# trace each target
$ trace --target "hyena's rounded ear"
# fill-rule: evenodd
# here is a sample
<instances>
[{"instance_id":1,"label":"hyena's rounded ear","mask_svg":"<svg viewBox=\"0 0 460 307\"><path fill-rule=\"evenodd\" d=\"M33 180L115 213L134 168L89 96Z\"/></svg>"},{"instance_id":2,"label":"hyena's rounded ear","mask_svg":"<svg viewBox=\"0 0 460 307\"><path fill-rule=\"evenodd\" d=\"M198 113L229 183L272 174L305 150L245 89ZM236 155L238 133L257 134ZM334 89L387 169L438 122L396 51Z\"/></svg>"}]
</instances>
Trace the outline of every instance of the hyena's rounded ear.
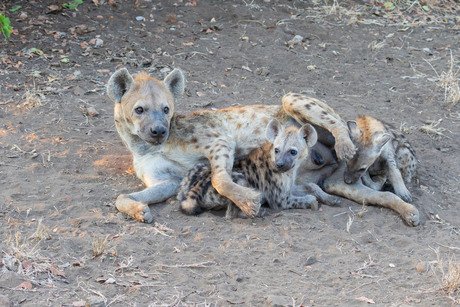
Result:
<instances>
[{"instance_id":1,"label":"hyena's rounded ear","mask_svg":"<svg viewBox=\"0 0 460 307\"><path fill-rule=\"evenodd\" d=\"M380 135L379 135L375 138L374 142L376 146L378 149L379 151L389 140L390 142L391 136L389 134L385 133Z\"/></svg>"},{"instance_id":2,"label":"hyena's rounded ear","mask_svg":"<svg viewBox=\"0 0 460 307\"><path fill-rule=\"evenodd\" d=\"M347 125L349 130L351 139L355 139L354 140L358 139L361 135L362 133L358 127L356 121L347 121Z\"/></svg>"},{"instance_id":3,"label":"hyena's rounded ear","mask_svg":"<svg viewBox=\"0 0 460 307\"><path fill-rule=\"evenodd\" d=\"M273 118L267 126L266 131L266 137L269 142L273 143L276 138L280 133L282 129L282 127L278 120L274 119Z\"/></svg>"},{"instance_id":4,"label":"hyena's rounded ear","mask_svg":"<svg viewBox=\"0 0 460 307\"><path fill-rule=\"evenodd\" d=\"M309 124L304 124L300 129L298 133L306 142L308 147L312 147L313 146L317 143L318 137L316 130L313 126Z\"/></svg>"},{"instance_id":5,"label":"hyena's rounded ear","mask_svg":"<svg viewBox=\"0 0 460 307\"><path fill-rule=\"evenodd\" d=\"M134 80L131 75L125 67L116 71L110 78L108 82L107 89L107 94L111 100L117 103L121 102L121 100L124 94L129 91L129 89L134 85Z\"/></svg>"},{"instance_id":6,"label":"hyena's rounded ear","mask_svg":"<svg viewBox=\"0 0 460 307\"><path fill-rule=\"evenodd\" d=\"M182 95L184 91L185 85L185 77L181 69L175 69L165 77L164 81L163 81L166 87L172 94L175 101L177 101Z\"/></svg>"}]
</instances>

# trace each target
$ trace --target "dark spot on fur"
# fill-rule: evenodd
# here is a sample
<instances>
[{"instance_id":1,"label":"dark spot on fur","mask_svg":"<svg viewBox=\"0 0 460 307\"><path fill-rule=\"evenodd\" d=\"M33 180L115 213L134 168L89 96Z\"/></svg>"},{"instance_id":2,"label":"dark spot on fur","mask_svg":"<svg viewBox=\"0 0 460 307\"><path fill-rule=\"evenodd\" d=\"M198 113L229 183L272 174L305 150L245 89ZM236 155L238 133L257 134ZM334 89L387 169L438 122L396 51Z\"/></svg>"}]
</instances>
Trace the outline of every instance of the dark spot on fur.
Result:
<instances>
[{"instance_id":1,"label":"dark spot on fur","mask_svg":"<svg viewBox=\"0 0 460 307\"><path fill-rule=\"evenodd\" d=\"M237 123L236 125L237 129L239 129L243 126L242 125L241 123Z\"/></svg>"},{"instance_id":2,"label":"dark spot on fur","mask_svg":"<svg viewBox=\"0 0 460 307\"><path fill-rule=\"evenodd\" d=\"M325 111L320 112L324 115L328 115L329 114Z\"/></svg>"},{"instance_id":3,"label":"dark spot on fur","mask_svg":"<svg viewBox=\"0 0 460 307\"><path fill-rule=\"evenodd\" d=\"M333 120L328 121L330 122L330 124L334 125L336 122Z\"/></svg>"},{"instance_id":4,"label":"dark spot on fur","mask_svg":"<svg viewBox=\"0 0 460 307\"><path fill-rule=\"evenodd\" d=\"M219 157L221 156L217 155L215 156L214 156L213 160L218 160L221 158Z\"/></svg>"},{"instance_id":5,"label":"dark spot on fur","mask_svg":"<svg viewBox=\"0 0 460 307\"><path fill-rule=\"evenodd\" d=\"M293 94L292 96L296 98L302 97L298 94Z\"/></svg>"},{"instance_id":6,"label":"dark spot on fur","mask_svg":"<svg viewBox=\"0 0 460 307\"><path fill-rule=\"evenodd\" d=\"M209 149L210 147L210 145L207 145L203 148L205 149Z\"/></svg>"},{"instance_id":7,"label":"dark spot on fur","mask_svg":"<svg viewBox=\"0 0 460 307\"><path fill-rule=\"evenodd\" d=\"M224 154L223 157L227 159L229 159L229 155L228 154Z\"/></svg>"},{"instance_id":8,"label":"dark spot on fur","mask_svg":"<svg viewBox=\"0 0 460 307\"><path fill-rule=\"evenodd\" d=\"M198 141L199 140L195 137L194 137L189 141L192 143L197 143Z\"/></svg>"},{"instance_id":9,"label":"dark spot on fur","mask_svg":"<svg viewBox=\"0 0 460 307\"><path fill-rule=\"evenodd\" d=\"M305 104L306 109L310 110L311 109L311 105L309 104Z\"/></svg>"}]
</instances>

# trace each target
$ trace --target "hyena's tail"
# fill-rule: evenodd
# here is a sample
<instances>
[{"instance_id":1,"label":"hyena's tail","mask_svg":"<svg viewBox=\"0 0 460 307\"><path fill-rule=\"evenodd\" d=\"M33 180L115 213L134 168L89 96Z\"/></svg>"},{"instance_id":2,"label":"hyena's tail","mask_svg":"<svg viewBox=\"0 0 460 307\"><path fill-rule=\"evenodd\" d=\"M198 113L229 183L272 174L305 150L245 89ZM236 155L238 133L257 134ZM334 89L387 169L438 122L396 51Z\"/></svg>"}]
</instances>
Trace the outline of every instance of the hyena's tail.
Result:
<instances>
[{"instance_id":1,"label":"hyena's tail","mask_svg":"<svg viewBox=\"0 0 460 307\"><path fill-rule=\"evenodd\" d=\"M180 185L179 190L177 197L178 200L181 201L180 210L184 213L188 215L197 215L205 211L200 205L199 202L202 198L202 195L198 192L202 191L202 187L201 187L203 179L207 179L210 175L210 170L209 165L203 163L199 163L189 170L186 175L183 179Z\"/></svg>"}]
</instances>

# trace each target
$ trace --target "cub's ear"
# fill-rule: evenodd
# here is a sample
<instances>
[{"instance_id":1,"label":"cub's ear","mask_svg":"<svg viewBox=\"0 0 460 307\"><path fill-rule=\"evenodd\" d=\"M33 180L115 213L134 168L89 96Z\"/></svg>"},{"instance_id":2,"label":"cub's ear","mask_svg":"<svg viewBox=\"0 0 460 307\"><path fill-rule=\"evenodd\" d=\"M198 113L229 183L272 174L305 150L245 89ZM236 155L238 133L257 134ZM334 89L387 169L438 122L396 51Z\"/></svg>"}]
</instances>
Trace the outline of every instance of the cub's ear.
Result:
<instances>
[{"instance_id":1,"label":"cub's ear","mask_svg":"<svg viewBox=\"0 0 460 307\"><path fill-rule=\"evenodd\" d=\"M282 127L280 123L276 119L272 119L268 125L267 124L266 133L266 137L269 142L273 143L278 135L281 133Z\"/></svg>"},{"instance_id":2,"label":"cub's ear","mask_svg":"<svg viewBox=\"0 0 460 307\"><path fill-rule=\"evenodd\" d=\"M183 72L179 69L174 69L171 73L167 75L163 81L166 87L172 94L176 102L182 95L184 91L185 85L185 78Z\"/></svg>"},{"instance_id":3,"label":"cub's ear","mask_svg":"<svg viewBox=\"0 0 460 307\"><path fill-rule=\"evenodd\" d=\"M358 140L359 138L362 134L361 130L358 128L357 123L356 121L349 121L348 120L347 125L349 129L350 134L350 138L353 140Z\"/></svg>"},{"instance_id":4,"label":"cub's ear","mask_svg":"<svg viewBox=\"0 0 460 307\"><path fill-rule=\"evenodd\" d=\"M300 129L298 133L306 142L308 147L310 147L314 146L317 142L318 137L317 134L316 130L313 126L309 124L304 124Z\"/></svg>"},{"instance_id":5,"label":"cub's ear","mask_svg":"<svg viewBox=\"0 0 460 307\"><path fill-rule=\"evenodd\" d=\"M390 141L391 137L389 134L385 133L381 135L379 135L375 138L374 143L375 144L377 149L380 151L385 144L389 141Z\"/></svg>"},{"instance_id":6,"label":"cub's ear","mask_svg":"<svg viewBox=\"0 0 460 307\"><path fill-rule=\"evenodd\" d=\"M108 82L107 89L107 93L109 97L113 102L120 103L123 96L133 85L134 81L131 75L125 67L116 71L110 78Z\"/></svg>"}]
</instances>

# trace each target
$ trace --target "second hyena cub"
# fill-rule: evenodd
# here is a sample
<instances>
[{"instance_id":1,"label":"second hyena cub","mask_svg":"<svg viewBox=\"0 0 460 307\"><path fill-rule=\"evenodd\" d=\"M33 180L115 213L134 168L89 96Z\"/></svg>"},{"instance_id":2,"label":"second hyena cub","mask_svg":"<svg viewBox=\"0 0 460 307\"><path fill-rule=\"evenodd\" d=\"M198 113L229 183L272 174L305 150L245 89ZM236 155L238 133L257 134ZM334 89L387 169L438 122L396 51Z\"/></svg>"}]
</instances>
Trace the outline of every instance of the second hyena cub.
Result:
<instances>
[{"instance_id":1,"label":"second hyena cub","mask_svg":"<svg viewBox=\"0 0 460 307\"><path fill-rule=\"evenodd\" d=\"M261 203L267 202L272 209L309 208L318 206L316 197L309 195L295 195L295 187L294 183L298 167L307 156L309 152L308 148L313 146L317 141L317 132L311 125L307 124L299 128L291 126L285 128L275 119L268 124L266 131L266 137L268 141L264 146L251 152L246 156L235 160L232 175L234 181L238 184L258 189L261 193ZM235 217L238 212L237 207L228 199L218 193L211 184L211 168L204 164L198 164L187 173L180 186L177 199L181 201L181 210L187 214L199 214L205 209L216 209L227 207L227 217Z\"/></svg>"},{"instance_id":2,"label":"second hyena cub","mask_svg":"<svg viewBox=\"0 0 460 307\"><path fill-rule=\"evenodd\" d=\"M387 179L397 195L407 202L412 202L411 195L404 182L409 183L415 174L417 162L414 150L407 140L405 136L400 133L390 126L370 116L361 116L355 121L350 121L347 123L349 128L351 137L358 149L354 157L347 162L347 166L344 175L344 181L349 184L355 182L361 177L364 184L376 190L380 190ZM372 176L381 178L379 182L374 181L371 177Z\"/></svg>"}]
</instances>

